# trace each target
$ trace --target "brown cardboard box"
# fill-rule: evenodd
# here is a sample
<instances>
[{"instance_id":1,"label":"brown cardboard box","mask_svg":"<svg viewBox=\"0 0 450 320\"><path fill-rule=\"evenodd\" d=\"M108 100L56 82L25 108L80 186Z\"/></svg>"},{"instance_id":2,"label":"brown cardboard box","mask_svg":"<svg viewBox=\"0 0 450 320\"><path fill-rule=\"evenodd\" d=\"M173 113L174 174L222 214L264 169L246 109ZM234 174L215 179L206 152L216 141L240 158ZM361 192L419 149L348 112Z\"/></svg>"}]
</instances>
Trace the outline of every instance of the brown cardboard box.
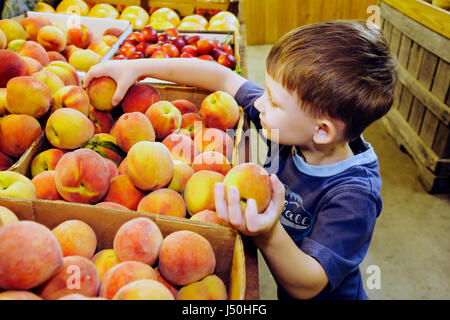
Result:
<instances>
[{"instance_id":1,"label":"brown cardboard box","mask_svg":"<svg viewBox=\"0 0 450 320\"><path fill-rule=\"evenodd\" d=\"M60 201L36 200L26 200L0 197L0 205L9 208L22 220L28 220L35 221L44 225L51 229L55 227L63 221L75 219L81 220L90 225L97 235L97 250L112 248L115 234L122 224L136 217L146 217L154 221L160 229L164 237L173 232L181 230L187 230L196 232L208 239L212 246L216 257L216 267L215 272L224 282L228 289L229 299L236 300L245 300L246 275L245 268L245 260L241 236L232 228L183 219L127 210L122 210L98 207L90 205L72 203Z\"/></svg>"}]
</instances>

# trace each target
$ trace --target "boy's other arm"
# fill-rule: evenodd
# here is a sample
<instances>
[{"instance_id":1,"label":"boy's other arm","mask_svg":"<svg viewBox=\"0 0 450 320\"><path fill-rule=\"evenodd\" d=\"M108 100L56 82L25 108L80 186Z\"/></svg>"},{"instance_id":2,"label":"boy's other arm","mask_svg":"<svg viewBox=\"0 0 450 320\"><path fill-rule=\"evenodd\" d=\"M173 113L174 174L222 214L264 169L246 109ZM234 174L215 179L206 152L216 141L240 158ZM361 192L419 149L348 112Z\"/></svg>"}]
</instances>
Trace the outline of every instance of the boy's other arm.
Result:
<instances>
[{"instance_id":1,"label":"boy's other arm","mask_svg":"<svg viewBox=\"0 0 450 320\"><path fill-rule=\"evenodd\" d=\"M239 190L235 187L229 187L228 192L228 197L225 196L225 189L223 183L216 183L214 190L216 211L219 217L247 236L251 236L255 244L261 251L275 279L292 297L299 299L309 299L314 297L322 291L328 283L328 277L322 265L316 260L299 249L278 220L283 208L285 197L285 190L283 185L275 174L270 177L273 193L269 206L264 212L258 213L256 203L253 199L248 199L245 212L241 211Z\"/></svg>"},{"instance_id":2,"label":"boy's other arm","mask_svg":"<svg viewBox=\"0 0 450 320\"><path fill-rule=\"evenodd\" d=\"M149 77L204 89L212 92L222 90L234 96L238 90L247 80L228 68L214 62L193 58L171 58L169 59L147 59L125 60L112 60L96 65L89 70L84 81L84 86L88 86L89 82L94 78L105 76L109 76L115 80L117 84L116 92L113 98L113 105L118 104L124 97L129 87L135 83L140 78L145 77Z\"/></svg>"}]
</instances>

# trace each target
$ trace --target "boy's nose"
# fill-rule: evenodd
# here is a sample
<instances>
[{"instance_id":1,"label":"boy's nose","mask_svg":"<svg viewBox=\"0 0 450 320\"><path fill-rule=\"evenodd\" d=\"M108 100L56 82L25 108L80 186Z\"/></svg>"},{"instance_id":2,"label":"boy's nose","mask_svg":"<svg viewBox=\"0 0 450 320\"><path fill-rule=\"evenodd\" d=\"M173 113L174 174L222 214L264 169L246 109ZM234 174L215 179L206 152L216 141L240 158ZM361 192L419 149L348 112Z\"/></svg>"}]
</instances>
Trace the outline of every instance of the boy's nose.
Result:
<instances>
[{"instance_id":1,"label":"boy's nose","mask_svg":"<svg viewBox=\"0 0 450 320\"><path fill-rule=\"evenodd\" d=\"M263 111L262 97L260 97L256 100L255 101L254 105L257 110L258 110L261 114Z\"/></svg>"}]
</instances>

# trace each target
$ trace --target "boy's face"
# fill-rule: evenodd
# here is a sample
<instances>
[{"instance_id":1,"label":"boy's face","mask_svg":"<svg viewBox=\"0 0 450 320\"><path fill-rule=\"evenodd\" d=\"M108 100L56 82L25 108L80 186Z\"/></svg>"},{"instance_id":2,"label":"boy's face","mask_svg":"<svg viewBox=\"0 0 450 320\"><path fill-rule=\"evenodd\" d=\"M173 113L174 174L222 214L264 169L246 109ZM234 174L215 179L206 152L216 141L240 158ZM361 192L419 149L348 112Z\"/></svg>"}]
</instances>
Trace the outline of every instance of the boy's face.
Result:
<instances>
[{"instance_id":1,"label":"boy's face","mask_svg":"<svg viewBox=\"0 0 450 320\"><path fill-rule=\"evenodd\" d=\"M301 105L296 95L292 95L282 87L281 83L277 82L266 73L265 79L266 89L263 95L255 101L255 107L260 113L260 118L261 124L264 130L264 135L269 139L280 144L304 147L312 146L313 142L312 138L316 128L316 119L309 116L302 110Z\"/></svg>"}]
</instances>

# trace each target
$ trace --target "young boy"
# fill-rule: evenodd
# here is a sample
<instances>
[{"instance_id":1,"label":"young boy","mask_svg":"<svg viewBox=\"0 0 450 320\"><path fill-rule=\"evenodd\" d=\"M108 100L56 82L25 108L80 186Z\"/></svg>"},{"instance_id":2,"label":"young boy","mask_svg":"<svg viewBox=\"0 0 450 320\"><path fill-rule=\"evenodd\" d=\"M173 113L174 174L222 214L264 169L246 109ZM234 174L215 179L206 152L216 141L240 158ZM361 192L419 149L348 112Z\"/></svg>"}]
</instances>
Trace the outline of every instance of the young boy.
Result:
<instances>
[{"instance_id":1,"label":"young boy","mask_svg":"<svg viewBox=\"0 0 450 320\"><path fill-rule=\"evenodd\" d=\"M250 236L263 255L278 285L278 299L366 299L359 267L369 247L376 220L383 208L380 194L381 182L377 157L373 149L361 136L364 129L387 112L392 104L396 73L395 64L379 31L367 28L366 23L349 21L334 21L305 26L289 32L274 45L266 61L266 90L260 88L228 69L217 64L197 59L148 59L125 61L113 61L95 66L88 72L85 85L94 77L111 76L118 84L113 102L118 104L130 86L142 75L198 87L213 91L222 90L232 94L251 120L271 138L273 130L278 130L279 150L270 154L269 162L278 161L275 174L270 177L273 193L269 207L261 214L257 213L256 204L252 199L248 200L246 210L242 212L239 203L239 190L231 187L226 200L223 184L215 184L216 210L219 216L244 234Z\"/></svg>"}]
</instances>

